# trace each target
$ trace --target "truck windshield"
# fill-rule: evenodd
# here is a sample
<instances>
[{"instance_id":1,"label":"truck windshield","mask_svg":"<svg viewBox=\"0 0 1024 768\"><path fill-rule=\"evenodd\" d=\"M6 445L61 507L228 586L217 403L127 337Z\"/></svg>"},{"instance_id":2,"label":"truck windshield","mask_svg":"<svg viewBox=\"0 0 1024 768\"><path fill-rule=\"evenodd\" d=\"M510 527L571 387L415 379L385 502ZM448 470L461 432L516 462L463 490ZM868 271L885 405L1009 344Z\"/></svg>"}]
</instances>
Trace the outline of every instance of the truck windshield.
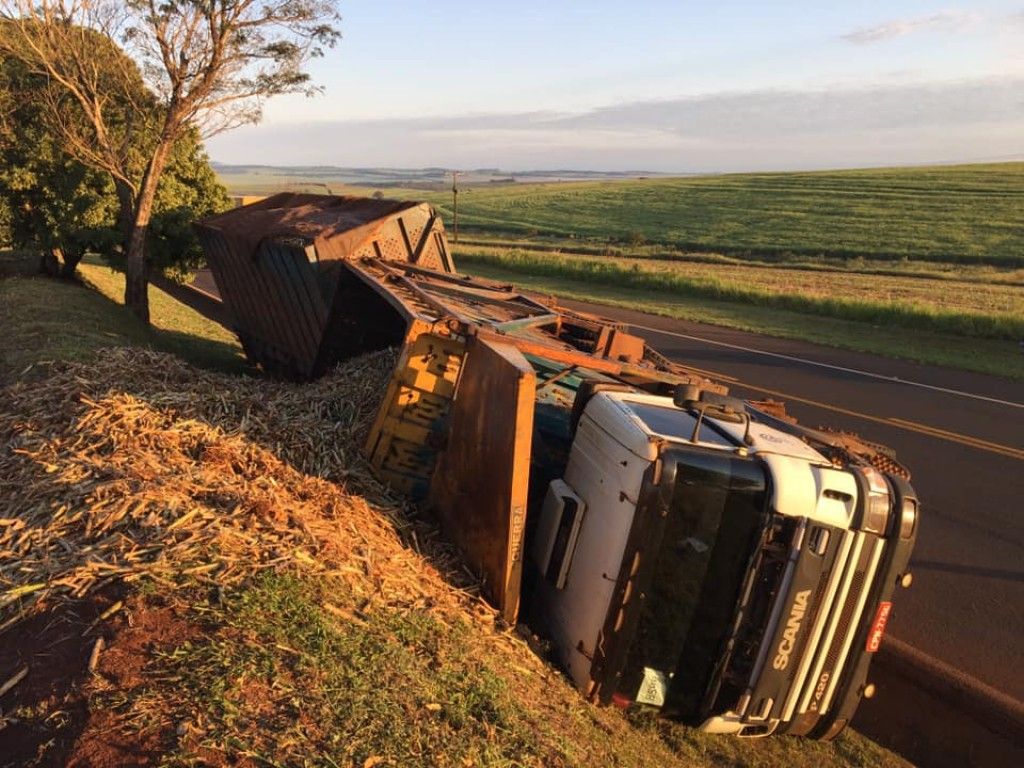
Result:
<instances>
[{"instance_id":1,"label":"truck windshield","mask_svg":"<svg viewBox=\"0 0 1024 768\"><path fill-rule=\"evenodd\" d=\"M684 719L695 718L730 631L749 560L767 520L765 471L754 460L714 452L676 448L665 453L666 462L674 460L676 468L668 518L657 554L653 580L647 594L619 690L630 699L663 706L666 713Z\"/></svg>"}]
</instances>

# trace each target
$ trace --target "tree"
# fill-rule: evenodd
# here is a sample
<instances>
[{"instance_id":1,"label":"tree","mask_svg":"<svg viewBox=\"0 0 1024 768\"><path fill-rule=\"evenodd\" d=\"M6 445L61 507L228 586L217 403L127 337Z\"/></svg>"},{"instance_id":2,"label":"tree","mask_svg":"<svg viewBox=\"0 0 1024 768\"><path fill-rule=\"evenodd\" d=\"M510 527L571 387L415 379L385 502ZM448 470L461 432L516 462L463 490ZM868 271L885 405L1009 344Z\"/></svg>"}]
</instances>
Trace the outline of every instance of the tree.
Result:
<instances>
[{"instance_id":1,"label":"tree","mask_svg":"<svg viewBox=\"0 0 1024 768\"><path fill-rule=\"evenodd\" d=\"M279 94L317 92L303 66L339 40L337 0L42 0L0 0L0 17L9 20L11 33L0 36L0 54L16 59L30 71L47 78L51 86L45 117L61 136L67 152L88 167L109 173L118 192L127 231L125 302L140 319L149 322L146 243L159 183L178 140L191 129L207 136L260 119L265 99ZM136 67L117 60L100 67L90 53L96 34L123 42ZM133 155L145 158L141 178L132 174ZM153 111L147 102L150 95L156 103L156 130L147 124ZM74 116L68 120L67 104L75 104ZM137 78L141 76L148 88L138 90Z\"/></svg>"},{"instance_id":2,"label":"tree","mask_svg":"<svg viewBox=\"0 0 1024 768\"><path fill-rule=\"evenodd\" d=\"M86 250L100 252L112 261L119 261L127 233L122 201L110 175L80 162L63 150L62 138L44 117L51 97L46 79L29 71L16 60L6 59L0 63L0 206L7 216L7 239L11 245L43 252L44 266L61 264L61 275L71 277ZM210 167L196 130L183 135L174 148L167 169L158 187L149 242L155 266L165 272L183 273L195 267L201 250L190 225L193 218L226 209L231 202ZM125 57L110 40L94 35L94 61L109 64ZM136 155L131 173L140 177L145 163ZM63 116L66 123L74 118L75 105L71 103ZM133 105L143 104L145 95L138 93ZM155 127L156 113L146 123ZM0 35L8 31L0 24ZM137 86L144 88L140 77Z\"/></svg>"},{"instance_id":3,"label":"tree","mask_svg":"<svg viewBox=\"0 0 1024 768\"><path fill-rule=\"evenodd\" d=\"M197 218L226 210L232 206L230 197L211 166L197 129L190 129L175 145L170 156L166 172L162 175L156 193L153 216L148 237L149 249L147 258L151 268L172 276L181 277L191 274L204 263L204 255L192 225Z\"/></svg>"},{"instance_id":4,"label":"tree","mask_svg":"<svg viewBox=\"0 0 1024 768\"><path fill-rule=\"evenodd\" d=\"M76 162L61 150L60 143L40 118L45 81L29 73L15 60L0 61L0 197L7 212L9 244L43 253L43 265L61 266L62 276L71 277L86 248L104 251L114 233L111 226L116 217L117 201L107 175Z\"/></svg>"}]
</instances>

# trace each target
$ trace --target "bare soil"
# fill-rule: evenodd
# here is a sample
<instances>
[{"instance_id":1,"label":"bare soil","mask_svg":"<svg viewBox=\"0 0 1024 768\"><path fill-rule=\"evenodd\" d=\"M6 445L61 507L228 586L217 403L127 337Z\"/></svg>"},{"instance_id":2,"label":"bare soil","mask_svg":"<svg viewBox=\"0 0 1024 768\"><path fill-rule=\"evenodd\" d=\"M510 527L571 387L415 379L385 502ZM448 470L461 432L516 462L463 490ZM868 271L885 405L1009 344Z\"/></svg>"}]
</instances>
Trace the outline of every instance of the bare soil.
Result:
<instances>
[{"instance_id":1,"label":"bare soil","mask_svg":"<svg viewBox=\"0 0 1024 768\"><path fill-rule=\"evenodd\" d=\"M102 706L106 699L95 694L117 690L128 694L149 683L146 664L155 652L169 651L200 633L201 628L185 619L177 609L137 595L126 598L123 608L106 620L98 621L101 615L120 600L124 587L110 587L78 601L65 602L16 625L5 638L0 654L0 679L5 680L27 665L29 674L1 700L4 727L0 730L0 752L3 766L74 766L81 768L151 765L173 743L177 736L174 726L127 733L115 712ZM94 672L88 671L90 657L99 638L102 646Z\"/></svg>"}]
</instances>

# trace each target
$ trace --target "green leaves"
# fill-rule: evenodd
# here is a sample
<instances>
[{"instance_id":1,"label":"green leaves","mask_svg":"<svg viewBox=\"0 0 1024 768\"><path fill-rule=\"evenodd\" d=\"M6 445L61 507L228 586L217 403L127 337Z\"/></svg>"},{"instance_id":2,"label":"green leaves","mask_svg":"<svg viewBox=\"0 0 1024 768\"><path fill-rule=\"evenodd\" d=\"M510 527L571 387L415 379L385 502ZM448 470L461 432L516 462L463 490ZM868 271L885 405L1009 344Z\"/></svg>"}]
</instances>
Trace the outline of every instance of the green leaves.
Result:
<instances>
[{"instance_id":1,"label":"green leaves","mask_svg":"<svg viewBox=\"0 0 1024 768\"><path fill-rule=\"evenodd\" d=\"M16 247L44 251L56 247L72 254L92 250L114 258L123 238L118 226L119 201L111 176L74 158L63 146L61 134L39 114L44 110L36 77L23 74L14 78L7 67L0 68L0 91L19 105L11 122L12 130L0 144L0 205L8 219L5 240ZM181 274L197 267L202 256L190 224L197 218L225 209L231 203L211 168L196 131L191 130L178 140L157 193L154 217L150 231L150 245L156 270ZM155 141L158 114L142 121L147 131L139 134L144 143ZM144 170L142 152L138 152L129 172L138 180Z\"/></svg>"},{"instance_id":2,"label":"green leaves","mask_svg":"<svg viewBox=\"0 0 1024 768\"><path fill-rule=\"evenodd\" d=\"M194 266L197 254L188 224L188 212L201 216L220 205L224 194L211 191L205 175L198 196L164 191L164 219L152 219L168 156L180 142L197 144L200 132L208 136L260 119L265 98L284 93L316 94L302 66L339 40L337 0L127 0L57 0L39 5L29 0L0 0L0 63L13 61L29 75L40 79L39 99L28 99L61 153L113 180L118 208L115 225L125 246L126 303L141 320L149 322L147 276L151 260L147 252L155 246L158 264ZM0 93L0 135L12 134L9 111L19 109ZM47 228L35 220L25 228L37 242ZM194 152L178 162L193 164L199 162ZM68 232L50 232L54 237L68 239Z\"/></svg>"}]
</instances>

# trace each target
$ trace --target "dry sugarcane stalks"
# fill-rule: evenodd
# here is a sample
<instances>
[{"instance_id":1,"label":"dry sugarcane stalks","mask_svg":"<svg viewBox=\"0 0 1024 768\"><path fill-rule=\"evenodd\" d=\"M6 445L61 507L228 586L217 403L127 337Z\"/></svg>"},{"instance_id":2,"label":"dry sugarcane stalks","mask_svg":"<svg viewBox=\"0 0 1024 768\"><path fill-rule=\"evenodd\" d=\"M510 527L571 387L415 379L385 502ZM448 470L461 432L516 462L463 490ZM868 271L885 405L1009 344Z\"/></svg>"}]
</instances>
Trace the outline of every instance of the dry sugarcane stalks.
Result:
<instances>
[{"instance_id":1,"label":"dry sugarcane stalks","mask_svg":"<svg viewBox=\"0 0 1024 768\"><path fill-rule=\"evenodd\" d=\"M95 362L55 365L46 380L14 384L0 391L0 634L53 599L84 596L103 584L149 577L165 586L187 577L229 587L261 569L291 562L350 580L354 588L392 600L416 600L428 593L435 602L470 599L435 578L409 578L427 563L401 541L414 541L417 549L432 548L432 562L454 572L458 562L428 534L415 541L403 501L373 479L358 451L395 359L389 351L368 355L311 384L300 385L200 371L169 355L138 349L103 349Z\"/></svg>"}]
</instances>

